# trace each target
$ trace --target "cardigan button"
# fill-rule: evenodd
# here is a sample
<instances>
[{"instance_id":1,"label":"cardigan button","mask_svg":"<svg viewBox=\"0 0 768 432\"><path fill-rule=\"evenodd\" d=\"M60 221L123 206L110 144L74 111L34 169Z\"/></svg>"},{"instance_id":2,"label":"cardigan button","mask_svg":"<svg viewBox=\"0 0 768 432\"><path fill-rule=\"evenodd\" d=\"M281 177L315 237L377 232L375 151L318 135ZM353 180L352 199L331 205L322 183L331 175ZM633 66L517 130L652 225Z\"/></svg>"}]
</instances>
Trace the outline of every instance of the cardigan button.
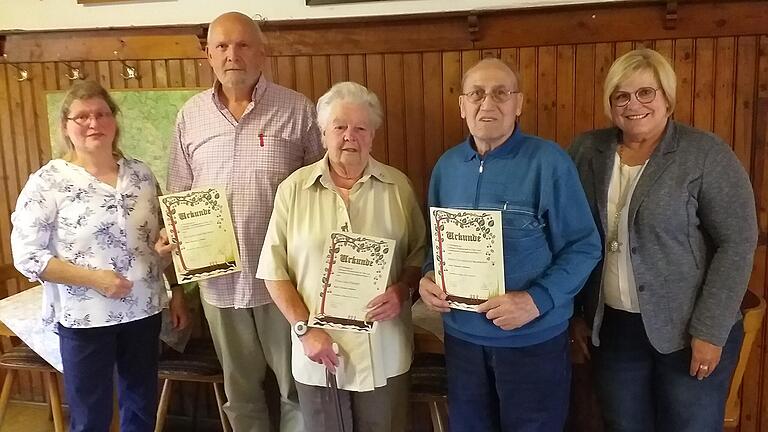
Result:
<instances>
[{"instance_id":1,"label":"cardigan button","mask_svg":"<svg viewBox=\"0 0 768 432\"><path fill-rule=\"evenodd\" d=\"M631 253L634 255L637 254L637 247L632 247L631 249Z\"/></svg>"},{"instance_id":2,"label":"cardigan button","mask_svg":"<svg viewBox=\"0 0 768 432\"><path fill-rule=\"evenodd\" d=\"M645 290L645 286L641 284L642 285L639 285L637 289L638 289L639 292L644 292Z\"/></svg>"}]
</instances>

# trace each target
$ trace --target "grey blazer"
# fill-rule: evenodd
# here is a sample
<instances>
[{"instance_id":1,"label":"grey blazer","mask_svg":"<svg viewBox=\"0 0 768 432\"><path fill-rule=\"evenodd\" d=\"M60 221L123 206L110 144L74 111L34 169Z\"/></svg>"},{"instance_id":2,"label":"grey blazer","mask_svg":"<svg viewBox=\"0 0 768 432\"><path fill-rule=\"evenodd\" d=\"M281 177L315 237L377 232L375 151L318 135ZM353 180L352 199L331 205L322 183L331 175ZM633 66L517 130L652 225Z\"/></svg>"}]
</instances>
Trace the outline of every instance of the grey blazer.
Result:
<instances>
[{"instance_id":1,"label":"grey blazer","mask_svg":"<svg viewBox=\"0 0 768 432\"><path fill-rule=\"evenodd\" d=\"M661 353L669 353L689 346L691 335L722 347L733 325L740 317L739 307L748 283L757 241L757 224L754 197L749 178L736 156L727 145L714 135L670 120L662 140L652 154L631 198L628 220L629 244L642 319L651 344ZM616 127L588 132L576 138L569 151L574 160L604 244L606 229L608 187L621 131ZM582 313L592 327L593 344L599 345L599 332L604 306L601 290L602 264L598 264L582 293Z\"/></svg>"}]
</instances>

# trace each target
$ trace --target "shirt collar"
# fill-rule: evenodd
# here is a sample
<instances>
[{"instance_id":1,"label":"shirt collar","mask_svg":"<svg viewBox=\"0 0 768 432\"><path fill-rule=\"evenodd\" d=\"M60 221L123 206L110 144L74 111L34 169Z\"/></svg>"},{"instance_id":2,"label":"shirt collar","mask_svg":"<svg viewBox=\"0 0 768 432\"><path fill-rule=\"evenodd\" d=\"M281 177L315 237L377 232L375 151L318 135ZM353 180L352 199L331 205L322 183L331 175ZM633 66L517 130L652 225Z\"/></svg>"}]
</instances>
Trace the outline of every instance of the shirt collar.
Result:
<instances>
[{"instance_id":1,"label":"shirt collar","mask_svg":"<svg viewBox=\"0 0 768 432\"><path fill-rule=\"evenodd\" d=\"M312 166L312 170L303 185L303 189L308 189L319 181L323 186L330 189L333 184L330 174L329 162L327 151L323 158ZM361 178L356 183L364 183L373 177L384 183L394 184L393 180L384 169L385 165L369 156L369 160Z\"/></svg>"},{"instance_id":2,"label":"shirt collar","mask_svg":"<svg viewBox=\"0 0 768 432\"><path fill-rule=\"evenodd\" d=\"M252 102L259 100L266 90L267 84L268 82L265 77L263 73L261 73L254 87L251 97ZM226 109L225 105L224 105L219 96L219 91L221 87L221 83L217 78L213 84L211 97L216 107L220 110Z\"/></svg>"},{"instance_id":3,"label":"shirt collar","mask_svg":"<svg viewBox=\"0 0 768 432\"><path fill-rule=\"evenodd\" d=\"M524 135L518 122L511 136L502 144L481 157L477 151L473 136L470 134L464 143L464 161L470 161L476 158L478 159L499 158L507 157L516 154L519 149L519 143L523 141Z\"/></svg>"}]
</instances>

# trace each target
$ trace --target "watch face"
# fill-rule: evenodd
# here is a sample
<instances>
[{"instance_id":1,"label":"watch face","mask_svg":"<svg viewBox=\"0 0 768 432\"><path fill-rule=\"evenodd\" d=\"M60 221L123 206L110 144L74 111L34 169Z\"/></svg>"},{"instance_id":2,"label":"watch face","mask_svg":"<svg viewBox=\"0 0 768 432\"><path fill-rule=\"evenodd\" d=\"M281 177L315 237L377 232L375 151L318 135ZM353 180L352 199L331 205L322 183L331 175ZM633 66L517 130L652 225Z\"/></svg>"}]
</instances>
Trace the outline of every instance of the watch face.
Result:
<instances>
[{"instance_id":1,"label":"watch face","mask_svg":"<svg viewBox=\"0 0 768 432\"><path fill-rule=\"evenodd\" d=\"M294 328L294 333L298 336L303 336L308 330L307 323L303 321L299 321L294 324L293 330Z\"/></svg>"}]
</instances>

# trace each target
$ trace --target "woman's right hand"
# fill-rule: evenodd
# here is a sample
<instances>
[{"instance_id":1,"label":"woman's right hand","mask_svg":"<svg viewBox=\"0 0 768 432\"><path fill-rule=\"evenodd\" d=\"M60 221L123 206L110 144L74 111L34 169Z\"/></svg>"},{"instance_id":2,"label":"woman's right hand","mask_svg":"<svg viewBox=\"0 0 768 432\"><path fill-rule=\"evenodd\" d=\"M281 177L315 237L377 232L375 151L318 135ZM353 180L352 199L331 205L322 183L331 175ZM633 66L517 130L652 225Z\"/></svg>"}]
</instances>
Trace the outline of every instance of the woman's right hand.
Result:
<instances>
[{"instance_id":1,"label":"woman's right hand","mask_svg":"<svg viewBox=\"0 0 768 432\"><path fill-rule=\"evenodd\" d=\"M434 272L430 272L423 277L422 277L419 283L419 293L426 306L431 310L436 312L445 313L450 311L450 307L446 299L448 295L434 283Z\"/></svg>"},{"instance_id":2,"label":"woman's right hand","mask_svg":"<svg viewBox=\"0 0 768 432\"><path fill-rule=\"evenodd\" d=\"M95 274L95 281L93 287L107 297L115 299L123 298L127 296L131 293L133 282L127 279L118 273L111 270L94 270Z\"/></svg>"},{"instance_id":3,"label":"woman's right hand","mask_svg":"<svg viewBox=\"0 0 768 432\"><path fill-rule=\"evenodd\" d=\"M306 334L300 337L304 350L305 355L311 360L316 363L323 364L330 372L335 374L338 363L338 357L333 348L333 341L326 331L318 328L309 328Z\"/></svg>"}]
</instances>

